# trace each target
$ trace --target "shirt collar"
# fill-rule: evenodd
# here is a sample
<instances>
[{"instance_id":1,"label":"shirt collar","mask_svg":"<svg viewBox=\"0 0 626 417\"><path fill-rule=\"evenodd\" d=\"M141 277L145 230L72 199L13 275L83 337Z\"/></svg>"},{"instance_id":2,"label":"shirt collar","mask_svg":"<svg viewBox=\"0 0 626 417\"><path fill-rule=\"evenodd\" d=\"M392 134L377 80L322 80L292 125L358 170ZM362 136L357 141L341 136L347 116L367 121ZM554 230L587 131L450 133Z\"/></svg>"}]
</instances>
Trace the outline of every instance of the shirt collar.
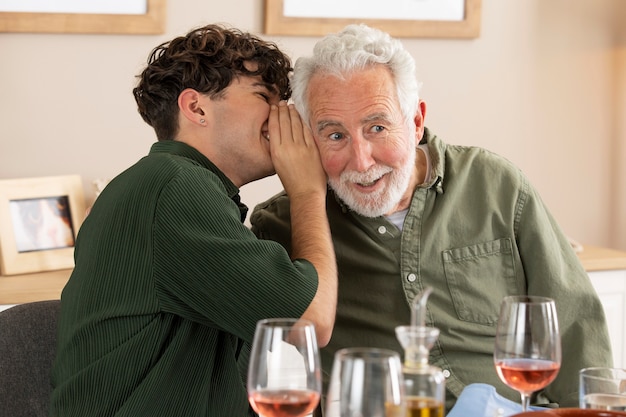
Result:
<instances>
[{"instance_id":1,"label":"shirt collar","mask_svg":"<svg viewBox=\"0 0 626 417\"><path fill-rule=\"evenodd\" d=\"M424 134L419 144L427 144L431 160L432 168L432 178L427 187L430 188L434 188L437 193L442 194L444 191L443 182L444 184L445 160L445 151L446 145L435 135L431 133L429 129L425 127L424 130Z\"/></svg>"},{"instance_id":2,"label":"shirt collar","mask_svg":"<svg viewBox=\"0 0 626 417\"><path fill-rule=\"evenodd\" d=\"M225 187L227 194L238 206L241 213L242 221L244 221L247 214L248 208L241 202L238 187L214 164L203 154L195 148L183 142L171 140L160 141L153 144L150 150L150 154L159 153L166 153L189 159L211 171L218 177Z\"/></svg>"}]
</instances>

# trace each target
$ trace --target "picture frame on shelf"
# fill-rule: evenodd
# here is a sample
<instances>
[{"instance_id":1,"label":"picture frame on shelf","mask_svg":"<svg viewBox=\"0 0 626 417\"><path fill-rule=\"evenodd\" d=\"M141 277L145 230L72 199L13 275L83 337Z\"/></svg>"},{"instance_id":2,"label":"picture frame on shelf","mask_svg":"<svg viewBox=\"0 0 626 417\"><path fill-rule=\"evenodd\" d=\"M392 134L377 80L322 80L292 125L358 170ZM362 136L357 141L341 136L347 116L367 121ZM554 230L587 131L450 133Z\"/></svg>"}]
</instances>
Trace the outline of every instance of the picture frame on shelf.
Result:
<instances>
[{"instance_id":1,"label":"picture frame on shelf","mask_svg":"<svg viewBox=\"0 0 626 417\"><path fill-rule=\"evenodd\" d=\"M0 32L60 33L107 34L161 34L165 32L166 10L166 0L92 0L87 2L71 0L57 0L53 2L43 2L39 0L0 0Z\"/></svg>"},{"instance_id":2,"label":"picture frame on shelf","mask_svg":"<svg viewBox=\"0 0 626 417\"><path fill-rule=\"evenodd\" d=\"M477 38L480 33L481 11L481 0L424 0L408 3L404 0L386 0L382 8L380 0L344 0L265 0L264 34L274 35L321 36L339 31L348 24L363 23L387 32L393 37L416 38L453 38L466 39Z\"/></svg>"},{"instance_id":3,"label":"picture frame on shelf","mask_svg":"<svg viewBox=\"0 0 626 417\"><path fill-rule=\"evenodd\" d=\"M76 237L85 215L85 204L82 180L79 175L69 175L65 176L56 176L0 180L0 272L3 276L73 268L74 264L73 254Z\"/></svg>"}]
</instances>

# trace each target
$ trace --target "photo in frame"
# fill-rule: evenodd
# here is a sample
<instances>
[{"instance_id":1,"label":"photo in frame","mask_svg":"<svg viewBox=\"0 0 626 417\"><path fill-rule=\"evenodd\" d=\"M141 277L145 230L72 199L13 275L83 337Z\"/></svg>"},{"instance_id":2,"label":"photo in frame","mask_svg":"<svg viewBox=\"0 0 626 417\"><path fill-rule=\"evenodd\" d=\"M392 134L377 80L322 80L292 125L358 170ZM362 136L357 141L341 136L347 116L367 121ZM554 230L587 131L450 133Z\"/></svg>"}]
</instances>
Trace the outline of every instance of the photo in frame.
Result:
<instances>
[{"instance_id":1,"label":"photo in frame","mask_svg":"<svg viewBox=\"0 0 626 417\"><path fill-rule=\"evenodd\" d=\"M52 2L37 0L0 0L0 32L61 33L106 34L161 34L165 32L166 10L166 0L92 0L88 1L76 0L57 0Z\"/></svg>"},{"instance_id":2,"label":"photo in frame","mask_svg":"<svg viewBox=\"0 0 626 417\"><path fill-rule=\"evenodd\" d=\"M73 256L76 236L85 214L85 204L82 180L79 175L59 176L0 180L0 274L9 275L73 268L74 264Z\"/></svg>"},{"instance_id":3,"label":"photo in frame","mask_svg":"<svg viewBox=\"0 0 626 417\"><path fill-rule=\"evenodd\" d=\"M363 23L387 32L393 37L416 38L476 38L480 35L481 0L421 0L417 1L397 0L388 0L384 2L377 0L322 0L318 1L294 0L265 0L264 33L270 35L322 36L342 30L348 24Z\"/></svg>"}]
</instances>

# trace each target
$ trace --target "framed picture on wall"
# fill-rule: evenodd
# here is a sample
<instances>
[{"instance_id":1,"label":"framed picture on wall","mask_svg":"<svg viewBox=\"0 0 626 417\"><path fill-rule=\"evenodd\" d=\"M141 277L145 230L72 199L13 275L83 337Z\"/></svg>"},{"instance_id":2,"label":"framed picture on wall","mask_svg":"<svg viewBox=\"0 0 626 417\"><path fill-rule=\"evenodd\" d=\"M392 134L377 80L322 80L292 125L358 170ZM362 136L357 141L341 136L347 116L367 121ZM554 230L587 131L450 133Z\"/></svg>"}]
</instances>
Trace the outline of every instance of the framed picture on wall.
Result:
<instances>
[{"instance_id":1,"label":"framed picture on wall","mask_svg":"<svg viewBox=\"0 0 626 417\"><path fill-rule=\"evenodd\" d=\"M265 33L271 35L323 36L340 30L346 25L354 23L364 23L382 30L396 37L439 38L476 38L480 34L481 0L421 0L417 1L393 0L265 0Z\"/></svg>"},{"instance_id":2,"label":"framed picture on wall","mask_svg":"<svg viewBox=\"0 0 626 417\"><path fill-rule=\"evenodd\" d=\"M73 253L78 230L84 218L85 208L82 180L79 175L0 180L0 272L4 275L9 275L70 268L74 266Z\"/></svg>"},{"instance_id":3,"label":"framed picture on wall","mask_svg":"<svg viewBox=\"0 0 626 417\"><path fill-rule=\"evenodd\" d=\"M160 34L165 32L166 0L58 0L52 1L30 0L0 0L0 32L76 33L123 34Z\"/></svg>"}]
</instances>

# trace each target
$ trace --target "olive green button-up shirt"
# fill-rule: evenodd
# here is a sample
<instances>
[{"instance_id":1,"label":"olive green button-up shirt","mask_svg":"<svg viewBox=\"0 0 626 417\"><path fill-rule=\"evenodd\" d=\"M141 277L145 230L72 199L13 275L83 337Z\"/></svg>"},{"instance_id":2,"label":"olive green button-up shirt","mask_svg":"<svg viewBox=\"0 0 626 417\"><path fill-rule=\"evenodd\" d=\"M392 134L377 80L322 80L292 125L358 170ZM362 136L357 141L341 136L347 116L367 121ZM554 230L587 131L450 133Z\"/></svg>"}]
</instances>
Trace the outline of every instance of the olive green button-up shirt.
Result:
<instances>
[{"instance_id":1,"label":"olive green button-up shirt","mask_svg":"<svg viewBox=\"0 0 626 417\"><path fill-rule=\"evenodd\" d=\"M339 269L339 294L336 324L330 344L321 353L325 373L330 374L334 353L339 349L351 346L367 346L387 348L403 353L394 331L395 326L410 324L410 303L427 286L434 288L427 304L427 325L440 328L440 337L430 352L430 363L442 369L446 379L446 408L450 409L466 385L479 382L494 385L499 393L517 402L520 395L502 383L497 375L493 360L494 340L501 299L507 295L524 294L542 295L555 298L562 340L562 367L555 381L534 400L541 403L550 402L565 406L578 406L578 370L588 366L607 366L612 363L610 345L603 309L586 273L563 233L523 173L502 157L480 148L447 145L427 130L422 143L427 143L432 163L432 177L424 184L416 188L401 231L385 218L366 218L350 211L329 191L327 208ZM277 240L289 248L288 199L283 193L256 207L251 217L252 229L259 237Z\"/></svg>"}]
</instances>

